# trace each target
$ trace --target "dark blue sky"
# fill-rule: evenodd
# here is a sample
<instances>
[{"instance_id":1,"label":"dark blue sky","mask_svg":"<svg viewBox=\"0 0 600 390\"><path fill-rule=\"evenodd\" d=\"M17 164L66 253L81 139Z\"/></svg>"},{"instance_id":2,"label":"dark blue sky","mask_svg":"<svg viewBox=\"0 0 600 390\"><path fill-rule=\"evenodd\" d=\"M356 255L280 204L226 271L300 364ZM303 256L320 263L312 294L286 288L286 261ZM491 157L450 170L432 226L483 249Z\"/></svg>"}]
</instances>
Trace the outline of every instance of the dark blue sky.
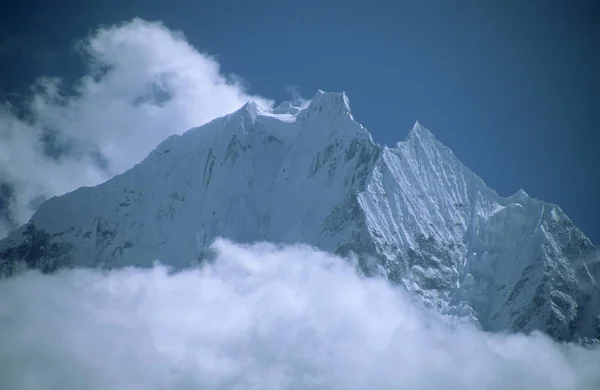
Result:
<instances>
[{"instance_id":1,"label":"dark blue sky","mask_svg":"<svg viewBox=\"0 0 600 390\"><path fill-rule=\"evenodd\" d=\"M295 86L304 97L310 97L319 89L348 92L355 117L369 129L377 142L391 144L403 139L416 119L428 128L491 187L506 196L523 187L530 195L559 204L596 244L600 243L600 135L600 5L593 1L394 1L313 1L291 2L110 0L34 2L25 0L1 6L0 22L0 91L7 96L22 90L41 74L71 78L80 77L82 61L72 49L73 42L101 24L110 24L138 17L149 20L162 20L167 27L184 31L189 41L201 51L216 55L225 72L240 74L249 84L250 92L280 100L289 98L287 86Z\"/></svg>"}]
</instances>

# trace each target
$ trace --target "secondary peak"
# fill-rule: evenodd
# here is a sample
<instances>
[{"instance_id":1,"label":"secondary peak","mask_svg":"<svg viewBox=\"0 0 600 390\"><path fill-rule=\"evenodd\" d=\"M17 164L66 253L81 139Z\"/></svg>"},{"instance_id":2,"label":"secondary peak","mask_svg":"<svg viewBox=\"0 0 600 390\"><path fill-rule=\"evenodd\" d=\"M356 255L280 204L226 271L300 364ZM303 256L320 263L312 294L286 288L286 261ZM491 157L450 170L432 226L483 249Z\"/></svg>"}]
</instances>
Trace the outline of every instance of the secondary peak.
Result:
<instances>
[{"instance_id":1,"label":"secondary peak","mask_svg":"<svg viewBox=\"0 0 600 390\"><path fill-rule=\"evenodd\" d=\"M416 121L409 133L406 139L408 141L412 139L418 139L422 141L427 140L431 140L435 139L434 135L426 128L423 126L417 121Z\"/></svg>"},{"instance_id":2,"label":"secondary peak","mask_svg":"<svg viewBox=\"0 0 600 390\"><path fill-rule=\"evenodd\" d=\"M319 89L311 101L308 107L309 110L317 111L322 112L339 112L339 111L351 113L349 102L349 100L345 92L326 92Z\"/></svg>"}]
</instances>

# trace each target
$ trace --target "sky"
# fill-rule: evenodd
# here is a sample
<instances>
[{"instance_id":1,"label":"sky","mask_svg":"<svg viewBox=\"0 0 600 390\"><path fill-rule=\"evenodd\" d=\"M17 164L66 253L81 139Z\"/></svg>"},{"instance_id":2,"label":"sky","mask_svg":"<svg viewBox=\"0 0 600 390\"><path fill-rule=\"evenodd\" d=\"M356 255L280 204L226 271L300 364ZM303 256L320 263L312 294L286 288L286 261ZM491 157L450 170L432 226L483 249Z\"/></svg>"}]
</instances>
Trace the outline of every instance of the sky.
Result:
<instances>
[{"instance_id":1,"label":"sky","mask_svg":"<svg viewBox=\"0 0 600 390\"><path fill-rule=\"evenodd\" d=\"M42 199L85 185L94 185L140 161L161 139L231 111L250 98L268 105L297 95L310 99L318 89L347 92L355 118L371 132L376 142L391 145L403 139L417 119L500 195L508 196L521 188L534 197L558 204L598 246L600 242L600 185L598 124L600 117L600 6L594 1L440 1L260 1L74 1L36 2L25 0L4 8L0 16L0 95L4 102L0 109L0 198L4 198L0 217L13 224L24 222ZM157 94L170 101L157 103ZM149 99L153 104L138 104Z\"/></svg>"},{"instance_id":2,"label":"sky","mask_svg":"<svg viewBox=\"0 0 600 390\"><path fill-rule=\"evenodd\" d=\"M600 346L586 347L557 343L539 332L532 335L488 333L414 305L406 292L377 277L365 278L356 273L350 262L305 246L242 245L220 240L214 244L215 261L201 268L172 273L163 267L119 269L107 274L91 269L66 270L51 275L29 272L0 282L0 302L0 387L4 389L34 390L49 389L74 390L129 389L133 390L186 389L331 389L460 389L597 390L600 386Z\"/></svg>"}]
</instances>

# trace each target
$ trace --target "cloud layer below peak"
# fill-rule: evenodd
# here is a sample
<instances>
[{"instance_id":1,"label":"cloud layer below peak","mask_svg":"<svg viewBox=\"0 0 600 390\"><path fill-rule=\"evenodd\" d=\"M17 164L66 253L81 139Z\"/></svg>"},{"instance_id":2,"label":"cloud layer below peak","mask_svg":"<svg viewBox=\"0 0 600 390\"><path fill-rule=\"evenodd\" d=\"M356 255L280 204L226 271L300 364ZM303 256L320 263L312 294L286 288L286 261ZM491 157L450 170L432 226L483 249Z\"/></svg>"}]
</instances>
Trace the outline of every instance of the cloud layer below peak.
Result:
<instances>
[{"instance_id":1,"label":"cloud layer below peak","mask_svg":"<svg viewBox=\"0 0 600 390\"><path fill-rule=\"evenodd\" d=\"M555 343L543 334L523 335L488 334L461 324L450 327L447 319L415 306L403 292L392 287L380 278L360 278L347 261L305 246L280 247L263 243L247 247L219 239L215 244L216 260L202 268L173 273L160 266L150 269L121 269L105 275L92 270L67 270L54 275L43 275L33 272L0 282L0 346L0 388L15 389L177 389L393 389L598 389L600 385L600 350Z\"/></svg>"}]
</instances>

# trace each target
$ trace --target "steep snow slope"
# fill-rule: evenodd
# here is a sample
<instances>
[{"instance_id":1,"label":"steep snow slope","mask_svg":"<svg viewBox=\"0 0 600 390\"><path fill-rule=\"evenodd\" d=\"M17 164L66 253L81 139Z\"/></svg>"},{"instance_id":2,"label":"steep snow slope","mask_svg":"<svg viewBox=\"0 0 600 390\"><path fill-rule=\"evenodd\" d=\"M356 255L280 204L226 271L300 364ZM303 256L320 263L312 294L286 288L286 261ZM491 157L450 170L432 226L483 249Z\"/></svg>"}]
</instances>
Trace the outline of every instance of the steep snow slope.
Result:
<instances>
[{"instance_id":1,"label":"steep snow slope","mask_svg":"<svg viewBox=\"0 0 600 390\"><path fill-rule=\"evenodd\" d=\"M9 274L25 266L51 270L64 266L100 266L149 265L157 259L180 269L205 258L210 241L219 235L241 242L264 240L286 243L305 242L339 254L358 253L363 271L381 273L443 312L464 316L491 330L544 330L557 338L594 337L600 333L600 262L591 243L557 206L532 199L522 191L508 198L501 198L468 169L427 130L417 123L404 141L392 149L374 144L369 133L353 119L345 94L318 92L306 109L285 103L270 111L250 102L233 114L164 141L146 159L128 171L95 188L83 188L44 203L29 222L0 243L0 260L3 272Z\"/></svg>"},{"instance_id":2,"label":"steep snow slope","mask_svg":"<svg viewBox=\"0 0 600 390\"><path fill-rule=\"evenodd\" d=\"M522 190L507 198L500 197L479 178L458 161L449 149L436 141L432 134L417 123L404 141L392 149L384 148L364 191L358 195L361 206L365 211L369 230L383 259L388 277L401 282L406 288L424 297L426 302L442 311L476 318L485 329L527 331L539 328L560 339L570 339L575 336L595 336L600 334L600 290L596 281L600 275L600 260L592 244L557 206L531 198Z\"/></svg>"}]
</instances>

